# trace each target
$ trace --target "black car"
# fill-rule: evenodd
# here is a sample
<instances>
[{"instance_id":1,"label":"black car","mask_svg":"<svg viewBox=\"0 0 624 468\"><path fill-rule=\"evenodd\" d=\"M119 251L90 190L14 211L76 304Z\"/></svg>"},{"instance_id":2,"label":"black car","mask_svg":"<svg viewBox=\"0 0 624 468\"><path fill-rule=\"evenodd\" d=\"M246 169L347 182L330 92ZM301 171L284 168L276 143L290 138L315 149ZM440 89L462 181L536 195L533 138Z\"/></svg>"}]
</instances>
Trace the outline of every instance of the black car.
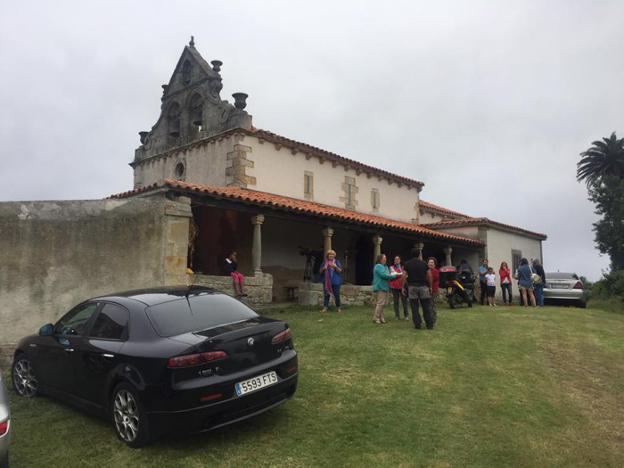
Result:
<instances>
[{"instance_id":1,"label":"black car","mask_svg":"<svg viewBox=\"0 0 624 468\"><path fill-rule=\"evenodd\" d=\"M194 286L131 291L90 299L74 307L56 323L43 326L38 334L21 339L17 347L12 368L13 385L18 394L28 398L43 393L60 398L86 410L111 418L119 438L130 446L137 447L162 434L176 431L199 432L213 429L251 417L283 403L295 394L298 377L298 362L290 329L286 323L260 316L240 301L212 289Z\"/></svg>"}]
</instances>

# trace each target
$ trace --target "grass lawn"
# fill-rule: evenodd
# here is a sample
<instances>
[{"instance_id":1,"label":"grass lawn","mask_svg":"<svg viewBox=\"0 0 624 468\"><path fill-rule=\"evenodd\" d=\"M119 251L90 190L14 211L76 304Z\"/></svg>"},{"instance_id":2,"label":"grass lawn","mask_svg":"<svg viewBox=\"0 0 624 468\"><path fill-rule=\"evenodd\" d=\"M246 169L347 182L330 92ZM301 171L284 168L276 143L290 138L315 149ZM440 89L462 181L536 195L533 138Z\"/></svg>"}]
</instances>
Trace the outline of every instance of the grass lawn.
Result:
<instances>
[{"instance_id":1,"label":"grass lawn","mask_svg":"<svg viewBox=\"0 0 624 468\"><path fill-rule=\"evenodd\" d=\"M119 443L109 423L83 414L48 398L24 399L11 392L14 419L12 449L13 467L62 466L147 466L170 467L233 466L502 466L542 466L565 465L624 466L624 314L556 307L540 309L476 307L472 309L440 310L438 327L435 331L414 330L409 322L391 320L384 327L372 324L372 309L359 307L321 317L317 310L293 309L269 311L264 314L290 322L300 358L300 385L295 397L283 406L254 419L215 432L158 441L147 448L132 450Z\"/></svg>"}]
</instances>

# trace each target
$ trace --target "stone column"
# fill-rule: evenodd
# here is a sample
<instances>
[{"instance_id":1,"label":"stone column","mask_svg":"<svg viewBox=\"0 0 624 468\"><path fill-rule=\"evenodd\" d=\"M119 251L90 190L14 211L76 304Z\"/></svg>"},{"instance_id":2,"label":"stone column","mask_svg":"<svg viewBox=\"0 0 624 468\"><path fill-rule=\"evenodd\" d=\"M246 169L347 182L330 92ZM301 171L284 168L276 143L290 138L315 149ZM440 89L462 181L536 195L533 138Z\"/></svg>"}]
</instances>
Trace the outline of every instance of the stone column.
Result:
<instances>
[{"instance_id":1,"label":"stone column","mask_svg":"<svg viewBox=\"0 0 624 468\"><path fill-rule=\"evenodd\" d=\"M257 215L252 217L251 222L253 226L252 258L252 263L254 275L255 276L262 273L261 266L262 243L261 234L261 227L264 221L264 217L261 213Z\"/></svg>"},{"instance_id":2,"label":"stone column","mask_svg":"<svg viewBox=\"0 0 624 468\"><path fill-rule=\"evenodd\" d=\"M451 246L447 246L447 247L443 249L443 251L445 255L445 266L452 266L452 259L451 255L453 250Z\"/></svg>"},{"instance_id":3,"label":"stone column","mask_svg":"<svg viewBox=\"0 0 624 468\"><path fill-rule=\"evenodd\" d=\"M381 246L383 239L379 234L377 234L373 236L372 240L374 245L373 262L377 262L376 261L378 257L381 253Z\"/></svg>"},{"instance_id":4,"label":"stone column","mask_svg":"<svg viewBox=\"0 0 624 468\"><path fill-rule=\"evenodd\" d=\"M332 249L332 237L334 233L333 229L329 227L325 227L322 231L324 242L323 241L324 247L324 254L326 255L327 252Z\"/></svg>"},{"instance_id":5,"label":"stone column","mask_svg":"<svg viewBox=\"0 0 624 468\"><path fill-rule=\"evenodd\" d=\"M414 244L414 248L418 251L418 257L421 261L423 259L422 252L424 248L424 246L423 242L418 242Z\"/></svg>"}]
</instances>

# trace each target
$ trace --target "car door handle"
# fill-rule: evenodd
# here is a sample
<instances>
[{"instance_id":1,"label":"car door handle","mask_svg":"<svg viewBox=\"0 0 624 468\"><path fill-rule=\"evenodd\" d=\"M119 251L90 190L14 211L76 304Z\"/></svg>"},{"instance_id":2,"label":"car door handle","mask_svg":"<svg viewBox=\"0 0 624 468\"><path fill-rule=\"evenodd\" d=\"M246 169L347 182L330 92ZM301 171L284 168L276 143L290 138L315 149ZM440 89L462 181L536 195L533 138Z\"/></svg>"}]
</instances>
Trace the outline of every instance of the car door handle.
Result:
<instances>
[{"instance_id":1,"label":"car door handle","mask_svg":"<svg viewBox=\"0 0 624 468\"><path fill-rule=\"evenodd\" d=\"M108 358L114 358L114 355L112 354L107 353L103 353L102 356Z\"/></svg>"},{"instance_id":2,"label":"car door handle","mask_svg":"<svg viewBox=\"0 0 624 468\"><path fill-rule=\"evenodd\" d=\"M70 353L70 352L74 352L74 349L72 348L64 348L64 351Z\"/></svg>"}]
</instances>

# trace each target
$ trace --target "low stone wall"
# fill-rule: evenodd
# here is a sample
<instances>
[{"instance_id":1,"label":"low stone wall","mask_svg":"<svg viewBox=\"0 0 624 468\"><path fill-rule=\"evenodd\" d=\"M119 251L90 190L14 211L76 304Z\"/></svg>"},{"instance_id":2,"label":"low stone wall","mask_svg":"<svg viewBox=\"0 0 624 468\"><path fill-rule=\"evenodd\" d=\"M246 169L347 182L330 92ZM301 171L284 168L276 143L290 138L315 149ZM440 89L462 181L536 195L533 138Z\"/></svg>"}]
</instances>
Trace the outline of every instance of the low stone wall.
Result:
<instances>
[{"instance_id":1,"label":"low stone wall","mask_svg":"<svg viewBox=\"0 0 624 468\"><path fill-rule=\"evenodd\" d=\"M301 305L314 306L322 306L323 302L323 285L319 283L305 282L292 282L286 287L293 288L296 302ZM341 287L340 295L342 304L347 305L369 305L373 303L373 295L372 286L359 286L346 284Z\"/></svg>"},{"instance_id":2,"label":"low stone wall","mask_svg":"<svg viewBox=\"0 0 624 468\"><path fill-rule=\"evenodd\" d=\"M273 278L271 274L263 273L258 275L246 277L245 282L244 290L247 295L246 302L252 305L265 305L271 303L273 298ZM192 284L210 287L224 292L231 295L235 295L231 276L218 276L195 274L190 277Z\"/></svg>"}]
</instances>

